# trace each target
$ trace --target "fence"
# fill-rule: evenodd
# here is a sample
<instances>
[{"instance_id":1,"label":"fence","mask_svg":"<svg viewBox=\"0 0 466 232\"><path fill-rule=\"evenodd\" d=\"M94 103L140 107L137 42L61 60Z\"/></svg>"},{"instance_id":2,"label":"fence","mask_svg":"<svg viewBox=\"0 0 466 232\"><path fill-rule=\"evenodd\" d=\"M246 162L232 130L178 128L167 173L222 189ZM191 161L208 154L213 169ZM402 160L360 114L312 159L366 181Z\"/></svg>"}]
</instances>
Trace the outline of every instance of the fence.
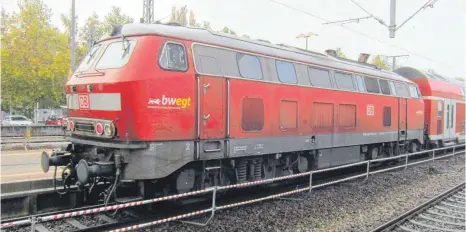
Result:
<instances>
[{"instance_id":1,"label":"fence","mask_svg":"<svg viewBox=\"0 0 466 232\"><path fill-rule=\"evenodd\" d=\"M27 134L32 137L43 136L64 136L66 132L63 128L62 126L55 126L47 125L49 126L42 125L20 126L16 126L2 125L1 128L1 137L26 137L26 133Z\"/></svg>"},{"instance_id":2,"label":"fence","mask_svg":"<svg viewBox=\"0 0 466 232\"><path fill-rule=\"evenodd\" d=\"M84 215L98 213L148 204L212 192L212 205L210 208L176 216L136 225L122 228L112 231L116 232L133 230L163 223L182 219L202 214L211 213L209 218L205 223L187 222L183 222L203 226L207 225L214 216L216 211L276 198L307 191L310 195L312 190L318 188L346 181L363 177L367 179L370 175L389 171L402 168L406 169L409 166L420 164L442 158L450 157L465 152L463 151L456 152L456 148L466 146L464 144L406 154L390 157L373 160L368 160L341 166L317 170L269 179L231 185L225 186L218 186L197 191L157 198L107 206L77 211L30 218L1 224L0 229L2 229L31 224L33 228L36 223L44 222ZM309 176L309 186L294 190L251 200L220 206L216 205L217 192L228 189L241 188L280 181L288 179L293 179L306 176ZM362 165L366 164L366 172L364 173L337 180L315 185L312 182L314 174L345 168ZM392 167L374 171L370 171L370 165L373 163L397 159L405 158L404 164ZM408 161L410 156L422 154L432 153L432 158L410 163ZM445 153L441 156L436 156L435 152L443 150ZM452 153L446 154L448 149L453 149Z\"/></svg>"}]
</instances>

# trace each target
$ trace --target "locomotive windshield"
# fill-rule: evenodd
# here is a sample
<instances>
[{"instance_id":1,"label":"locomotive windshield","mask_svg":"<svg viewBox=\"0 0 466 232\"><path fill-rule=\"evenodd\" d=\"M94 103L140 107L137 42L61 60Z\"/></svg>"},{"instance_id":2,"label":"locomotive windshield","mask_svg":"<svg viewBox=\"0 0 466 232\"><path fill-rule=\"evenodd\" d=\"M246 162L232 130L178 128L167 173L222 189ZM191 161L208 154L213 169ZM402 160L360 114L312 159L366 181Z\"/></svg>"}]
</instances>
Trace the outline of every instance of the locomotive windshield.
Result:
<instances>
[{"instance_id":1,"label":"locomotive windshield","mask_svg":"<svg viewBox=\"0 0 466 232\"><path fill-rule=\"evenodd\" d=\"M97 63L95 69L99 69L120 68L127 64L130 57L134 49L136 41L132 40L124 40L110 43L105 50L102 56Z\"/></svg>"},{"instance_id":2,"label":"locomotive windshield","mask_svg":"<svg viewBox=\"0 0 466 232\"><path fill-rule=\"evenodd\" d=\"M102 47L102 45L100 44L95 46L94 46L89 53L85 56L77 70L79 72L83 72L88 70L91 65L92 65L100 51Z\"/></svg>"}]
</instances>

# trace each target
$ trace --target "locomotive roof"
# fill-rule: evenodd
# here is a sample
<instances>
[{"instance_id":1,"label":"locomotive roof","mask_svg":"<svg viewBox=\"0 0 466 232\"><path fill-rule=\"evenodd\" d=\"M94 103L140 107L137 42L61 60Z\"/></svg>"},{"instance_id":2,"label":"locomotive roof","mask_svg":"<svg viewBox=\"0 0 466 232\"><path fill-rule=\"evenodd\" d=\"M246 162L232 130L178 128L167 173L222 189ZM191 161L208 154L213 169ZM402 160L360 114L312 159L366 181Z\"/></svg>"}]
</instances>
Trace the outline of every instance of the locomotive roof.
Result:
<instances>
[{"instance_id":1,"label":"locomotive roof","mask_svg":"<svg viewBox=\"0 0 466 232\"><path fill-rule=\"evenodd\" d=\"M364 74L371 75L394 80L412 83L410 80L401 76L396 73L379 69L370 65L349 60L343 60L324 54L284 45L277 45L262 41L233 36L229 34L218 32L214 32L206 29L162 24L125 24L114 27L111 37L144 35L158 35L208 44L233 49L241 50L262 55L292 60L300 62L307 63Z\"/></svg>"}]
</instances>

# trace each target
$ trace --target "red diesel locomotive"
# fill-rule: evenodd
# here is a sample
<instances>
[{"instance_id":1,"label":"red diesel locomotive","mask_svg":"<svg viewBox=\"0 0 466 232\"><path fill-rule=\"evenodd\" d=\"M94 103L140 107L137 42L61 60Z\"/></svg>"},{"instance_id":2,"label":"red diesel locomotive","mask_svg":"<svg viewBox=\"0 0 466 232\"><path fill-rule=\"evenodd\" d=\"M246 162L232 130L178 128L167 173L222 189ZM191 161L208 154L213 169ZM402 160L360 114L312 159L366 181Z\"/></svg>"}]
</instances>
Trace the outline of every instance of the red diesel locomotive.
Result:
<instances>
[{"instance_id":1,"label":"red diesel locomotive","mask_svg":"<svg viewBox=\"0 0 466 232\"><path fill-rule=\"evenodd\" d=\"M160 24L129 24L115 27L110 36L98 42L90 51L66 85L71 145L64 151L54 152L51 157L44 153L42 161L42 169L47 172L50 166L65 166L70 170L64 172L65 184L77 184L90 192L95 183L104 181L112 184L104 193L107 201L121 186L131 186L139 190L135 197L147 197L154 189L180 193L210 186L264 179L402 153L417 150L425 143L424 130L424 102L415 83L392 72L381 70L364 62L368 56L361 56L361 63L337 57L332 51L322 54L284 45L279 45L231 36L202 29Z\"/></svg>"}]
</instances>

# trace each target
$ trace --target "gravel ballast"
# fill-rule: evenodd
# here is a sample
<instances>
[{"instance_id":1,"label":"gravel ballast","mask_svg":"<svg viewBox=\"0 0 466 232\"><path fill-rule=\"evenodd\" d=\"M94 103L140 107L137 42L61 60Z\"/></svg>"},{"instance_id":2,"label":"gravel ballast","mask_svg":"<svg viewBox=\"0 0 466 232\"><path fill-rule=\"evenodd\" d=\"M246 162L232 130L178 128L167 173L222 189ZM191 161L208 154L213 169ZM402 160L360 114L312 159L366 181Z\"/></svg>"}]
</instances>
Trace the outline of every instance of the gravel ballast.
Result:
<instances>
[{"instance_id":1,"label":"gravel ballast","mask_svg":"<svg viewBox=\"0 0 466 232\"><path fill-rule=\"evenodd\" d=\"M303 201L286 200L278 199L217 212L213 220L206 227L202 227L174 222L155 227L146 228L145 231L368 231L443 192L454 186L465 182L465 159L463 155L443 160L438 160L410 167L405 170L371 175L367 181L356 180L313 190L312 195ZM202 218L190 219L194 221L204 221L209 217L203 216ZM301 197L306 194L299 194L291 197Z\"/></svg>"}]
</instances>

